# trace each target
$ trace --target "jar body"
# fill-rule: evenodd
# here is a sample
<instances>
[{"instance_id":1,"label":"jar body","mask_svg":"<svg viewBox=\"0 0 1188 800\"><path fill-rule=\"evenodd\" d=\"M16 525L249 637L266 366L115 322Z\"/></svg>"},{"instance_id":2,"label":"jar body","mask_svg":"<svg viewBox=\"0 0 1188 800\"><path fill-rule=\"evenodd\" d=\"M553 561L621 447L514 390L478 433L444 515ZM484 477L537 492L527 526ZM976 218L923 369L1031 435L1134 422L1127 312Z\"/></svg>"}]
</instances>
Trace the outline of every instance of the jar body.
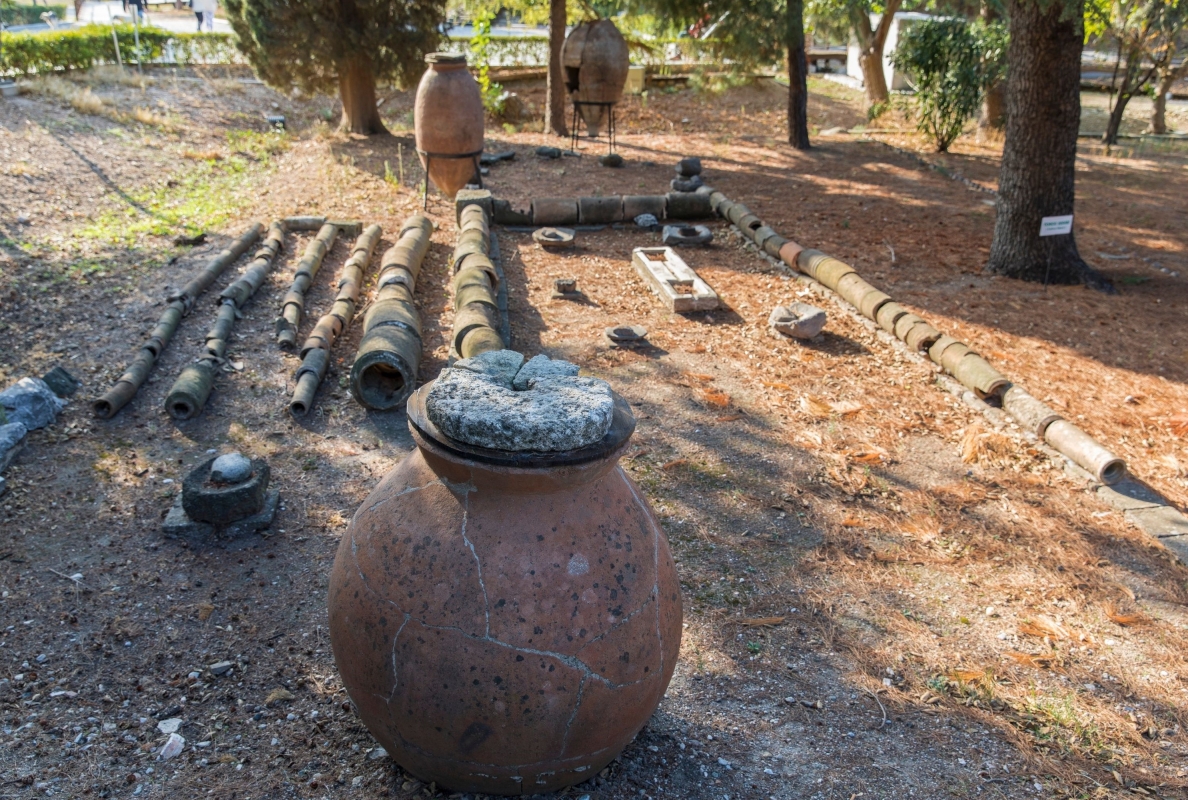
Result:
<instances>
[{"instance_id":1,"label":"jar body","mask_svg":"<svg viewBox=\"0 0 1188 800\"><path fill-rule=\"evenodd\" d=\"M415 101L414 120L416 141L423 167L427 169L431 181L442 192L452 198L473 178L477 170L478 153L483 149L485 120L480 89L465 64L453 60L435 63L430 55L429 66L419 84Z\"/></svg>"},{"instance_id":2,"label":"jar body","mask_svg":"<svg viewBox=\"0 0 1188 800\"><path fill-rule=\"evenodd\" d=\"M417 777L455 791L513 795L549 792L592 778L629 743L657 708L674 670L682 629L679 585L665 536L642 495L617 464L618 452L597 464L555 469L517 469L475 465L418 440L420 447L383 480L356 515L340 545L330 584L330 629L335 658L346 687L367 727L395 760Z\"/></svg>"},{"instance_id":3,"label":"jar body","mask_svg":"<svg viewBox=\"0 0 1188 800\"><path fill-rule=\"evenodd\" d=\"M579 103L616 104L621 100L628 75L630 63L629 49L625 39L612 21L603 19L579 24L568 36L562 49L562 61L566 76L566 83L572 100ZM587 126L589 136L596 137L609 120L610 109L605 105L579 105L578 109Z\"/></svg>"}]
</instances>

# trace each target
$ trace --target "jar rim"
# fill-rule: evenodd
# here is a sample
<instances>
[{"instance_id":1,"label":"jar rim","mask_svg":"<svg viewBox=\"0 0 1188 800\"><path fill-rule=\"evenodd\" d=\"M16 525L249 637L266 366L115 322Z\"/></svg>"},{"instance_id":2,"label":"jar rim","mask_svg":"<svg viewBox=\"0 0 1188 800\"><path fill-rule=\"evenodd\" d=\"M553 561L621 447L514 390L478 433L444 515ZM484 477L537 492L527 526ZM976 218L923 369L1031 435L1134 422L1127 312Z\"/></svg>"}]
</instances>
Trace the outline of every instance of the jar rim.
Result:
<instances>
[{"instance_id":1,"label":"jar rim","mask_svg":"<svg viewBox=\"0 0 1188 800\"><path fill-rule=\"evenodd\" d=\"M424 58L425 62L430 65L456 65L465 66L467 63L467 55L447 52L436 52L427 54Z\"/></svg>"}]
</instances>

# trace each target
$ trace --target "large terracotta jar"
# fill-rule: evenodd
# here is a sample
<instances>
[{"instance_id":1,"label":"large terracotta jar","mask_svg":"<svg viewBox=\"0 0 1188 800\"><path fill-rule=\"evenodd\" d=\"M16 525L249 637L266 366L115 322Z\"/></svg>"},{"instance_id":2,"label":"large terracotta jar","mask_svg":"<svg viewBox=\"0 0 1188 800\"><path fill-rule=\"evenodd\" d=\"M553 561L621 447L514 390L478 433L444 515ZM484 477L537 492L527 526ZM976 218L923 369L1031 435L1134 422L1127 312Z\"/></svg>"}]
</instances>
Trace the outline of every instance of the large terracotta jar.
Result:
<instances>
[{"instance_id":1,"label":"large terracotta jar","mask_svg":"<svg viewBox=\"0 0 1188 800\"><path fill-rule=\"evenodd\" d=\"M452 198L473 178L478 169L478 159L484 144L484 111L479 86L468 70L465 56L445 53L432 53L425 57L428 67L418 87L414 113L416 146L431 181L440 191Z\"/></svg>"},{"instance_id":2,"label":"large terracotta jar","mask_svg":"<svg viewBox=\"0 0 1188 800\"><path fill-rule=\"evenodd\" d=\"M615 104L621 100L628 75L630 62L628 45L620 31L610 20L603 19L583 23L574 28L564 42L561 58L566 78L566 85L572 101L579 103ZM602 105L578 105L579 112L587 125L589 136L596 137L608 120L610 110Z\"/></svg>"},{"instance_id":3,"label":"large terracotta jar","mask_svg":"<svg viewBox=\"0 0 1188 800\"><path fill-rule=\"evenodd\" d=\"M425 402L431 383L414 394L407 406L416 449L383 480L358 511L340 545L330 584L330 631L336 664L364 723L391 756L410 773L454 791L515 795L549 792L593 777L631 741L655 711L673 674L682 632L679 585L666 538L643 496L617 463L636 425L627 404L616 396L613 427L601 442L581 450L543 456L477 449L448 439L427 419Z\"/></svg>"}]
</instances>

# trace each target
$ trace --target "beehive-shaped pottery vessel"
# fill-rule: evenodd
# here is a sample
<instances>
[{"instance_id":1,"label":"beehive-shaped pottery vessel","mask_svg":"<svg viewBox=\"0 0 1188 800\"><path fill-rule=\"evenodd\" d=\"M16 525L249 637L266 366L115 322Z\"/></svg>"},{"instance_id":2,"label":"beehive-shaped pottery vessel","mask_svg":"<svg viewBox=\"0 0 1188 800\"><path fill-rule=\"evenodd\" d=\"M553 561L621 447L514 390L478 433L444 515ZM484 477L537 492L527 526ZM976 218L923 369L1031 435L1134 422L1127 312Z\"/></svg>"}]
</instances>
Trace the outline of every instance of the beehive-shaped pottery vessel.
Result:
<instances>
[{"instance_id":1,"label":"beehive-shaped pottery vessel","mask_svg":"<svg viewBox=\"0 0 1188 800\"><path fill-rule=\"evenodd\" d=\"M479 86L468 70L465 56L445 53L431 53L425 59L428 67L418 87L414 113L416 143L422 163L426 167L431 181L442 192L452 198L476 175L478 154L482 152L484 139L484 111Z\"/></svg>"},{"instance_id":2,"label":"beehive-shaped pottery vessel","mask_svg":"<svg viewBox=\"0 0 1188 800\"><path fill-rule=\"evenodd\" d=\"M645 499L617 463L636 425L626 402L614 395L614 423L601 441L571 452L517 453L474 447L446 437L425 412L432 383L415 392L407 406L416 449L388 475L359 509L340 545L330 584L330 631L337 666L364 723L389 754L408 772L453 791L514 795L549 792L592 778L628 744L657 708L673 673L682 634L680 590L668 543Z\"/></svg>"},{"instance_id":3,"label":"beehive-shaped pottery vessel","mask_svg":"<svg viewBox=\"0 0 1188 800\"><path fill-rule=\"evenodd\" d=\"M564 42L561 57L571 100L580 103L618 103L622 97L630 66L628 45L620 31L610 20L603 19L583 23L574 28ZM586 124L590 137L596 137L608 119L609 111L606 107L578 105L578 110Z\"/></svg>"}]
</instances>

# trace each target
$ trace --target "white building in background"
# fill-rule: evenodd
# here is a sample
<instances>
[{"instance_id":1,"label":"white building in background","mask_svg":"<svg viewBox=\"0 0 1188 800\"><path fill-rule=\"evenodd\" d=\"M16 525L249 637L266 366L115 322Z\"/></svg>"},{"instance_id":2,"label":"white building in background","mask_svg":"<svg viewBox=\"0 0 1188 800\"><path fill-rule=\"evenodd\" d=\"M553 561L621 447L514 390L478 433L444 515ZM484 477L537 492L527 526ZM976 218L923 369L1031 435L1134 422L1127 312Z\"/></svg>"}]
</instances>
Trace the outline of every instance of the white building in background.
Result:
<instances>
[{"instance_id":1,"label":"white building in background","mask_svg":"<svg viewBox=\"0 0 1188 800\"><path fill-rule=\"evenodd\" d=\"M895 50L901 32L911 25L921 21L936 18L931 15L915 12L899 12L894 15L883 50L883 67L887 86L892 91L910 89L905 75L896 72L890 61L890 56ZM865 80L859 58L860 48L856 37L852 35L847 51L846 73L864 84ZM882 15L870 14L872 28L877 28Z\"/></svg>"}]
</instances>

